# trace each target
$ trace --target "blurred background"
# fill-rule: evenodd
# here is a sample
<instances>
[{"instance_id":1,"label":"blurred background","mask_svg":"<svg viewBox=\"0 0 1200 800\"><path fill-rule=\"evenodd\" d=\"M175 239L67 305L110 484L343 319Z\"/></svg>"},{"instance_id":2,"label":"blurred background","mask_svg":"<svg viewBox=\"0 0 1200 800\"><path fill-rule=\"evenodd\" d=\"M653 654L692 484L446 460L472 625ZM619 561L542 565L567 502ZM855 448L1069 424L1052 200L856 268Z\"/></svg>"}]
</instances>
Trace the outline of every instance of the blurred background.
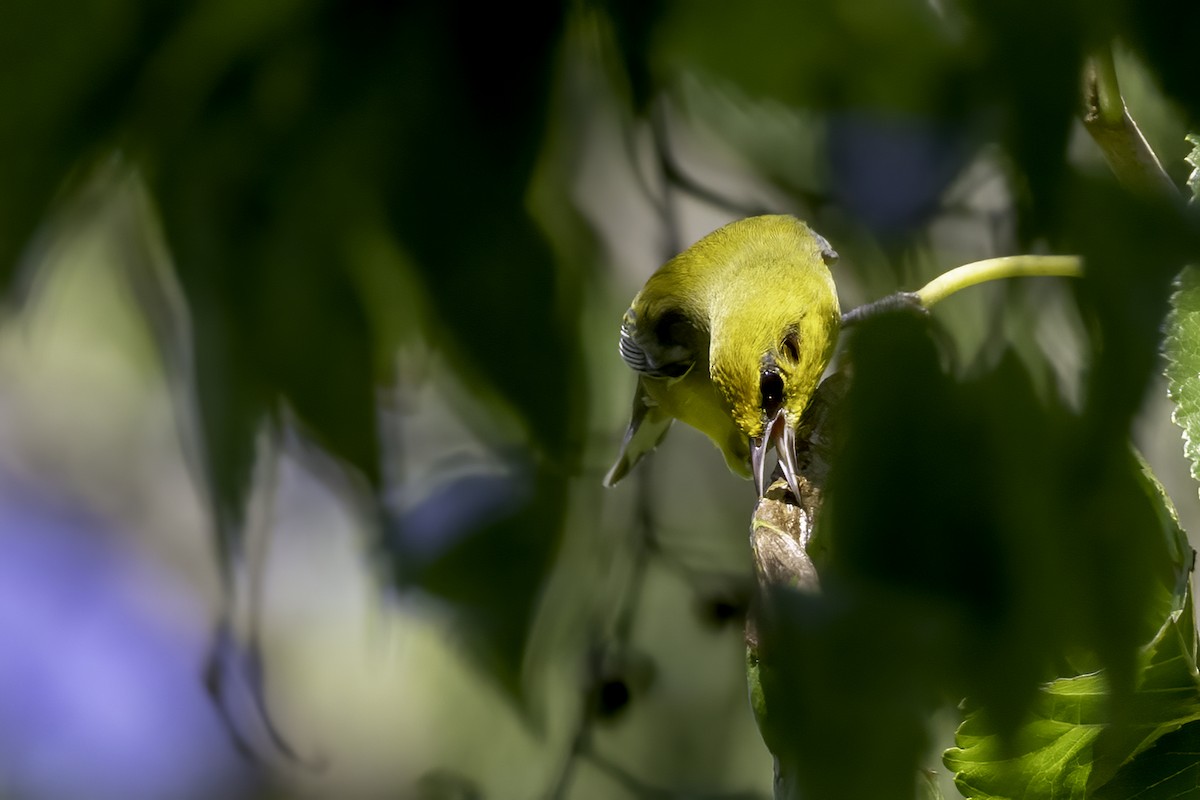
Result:
<instances>
[{"instance_id":1,"label":"blurred background","mask_svg":"<svg viewBox=\"0 0 1200 800\"><path fill-rule=\"evenodd\" d=\"M1187 177L1185 133L1197 100L1158 4L1012 4L1004 12L967 2L682 3L536 3L517 9L460 3L8 1L0 18L0 584L0 798L769 798L772 768L746 700L742 622L752 567L746 536L755 496L699 434L677 425L661 449L615 490L599 486L624 433L634 380L615 350L620 316L643 281L668 257L727 221L756 213L793 213L810 222L842 255L834 270L844 308L922 283L959 263L1020 252L1070 252L1082 235L1064 210L1077 180L1111 181L1100 151L1078 123L1082 54L1116 39L1115 65L1127 106L1178 187ZM1015 352L1041 392L1079 410L1087 393L1090 321L1073 289L1050 279L981 287L946 301L933 316L964 371ZM1193 532L1200 508L1157 365L1130 379L1138 413L1129 428ZM955 720L936 718L927 766L936 769ZM1112 257L1153 258L1144 240Z\"/></svg>"}]
</instances>

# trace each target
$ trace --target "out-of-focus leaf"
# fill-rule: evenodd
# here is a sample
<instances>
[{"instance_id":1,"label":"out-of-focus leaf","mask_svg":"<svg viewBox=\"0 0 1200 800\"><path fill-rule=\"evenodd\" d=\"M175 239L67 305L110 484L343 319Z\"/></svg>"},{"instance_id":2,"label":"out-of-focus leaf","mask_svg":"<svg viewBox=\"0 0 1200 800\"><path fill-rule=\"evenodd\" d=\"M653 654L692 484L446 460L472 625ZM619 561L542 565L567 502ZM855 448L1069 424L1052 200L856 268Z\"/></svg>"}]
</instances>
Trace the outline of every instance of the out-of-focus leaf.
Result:
<instances>
[{"instance_id":1,"label":"out-of-focus leaf","mask_svg":"<svg viewBox=\"0 0 1200 800\"><path fill-rule=\"evenodd\" d=\"M1127 4L1128 14L1121 31L1121 38L1136 47L1142 56L1154 69L1166 93L1185 107L1189 120L1200 118L1200 86L1194 78L1195 65L1191 55L1194 51L1197 32L1200 28L1200 8L1192 4L1176 4L1166 0L1150 0L1146 2L1131 2Z\"/></svg>"},{"instance_id":2,"label":"out-of-focus leaf","mask_svg":"<svg viewBox=\"0 0 1200 800\"><path fill-rule=\"evenodd\" d=\"M1084 257L1085 278L1071 285L1078 288L1083 312L1098 328L1092 339L1085 414L1090 425L1110 429L1098 439L1103 442L1116 431L1126 431L1130 420L1139 408L1149 382L1160 367L1161 323L1167 313L1172 281L1180 268L1197 254L1198 242L1195 226L1177 204L1162 198L1138 198L1120 190L1112 180L1076 180L1070 184L1062 247Z\"/></svg>"},{"instance_id":3,"label":"out-of-focus leaf","mask_svg":"<svg viewBox=\"0 0 1200 800\"><path fill-rule=\"evenodd\" d=\"M1178 597L1179 606L1141 655L1137 689L1114 713L1105 674L1101 672L1056 680L1043 687L1032 709L1032 717L1010 741L996 735L976 712L969 714L957 732L958 747L946 752L945 763L956 772L956 784L967 798L1039 798L1129 797L1176 777L1182 769L1176 751L1150 749L1156 742L1185 725L1192 726L1200 717L1200 678L1196 666L1196 632L1190 588Z\"/></svg>"},{"instance_id":4,"label":"out-of-focus leaf","mask_svg":"<svg viewBox=\"0 0 1200 800\"><path fill-rule=\"evenodd\" d=\"M917 3L870 2L855 4L779 4L757 1L736 6L710 2L672 3L667 9L655 40L654 73L661 85L674 86L698 79L744 91L751 100L769 99L791 110L822 110L831 116L810 126L829 151L820 154L818 179L824 191L860 221L886 237L908 234L925 222L974 145L970 121L977 97L962 90L968 71L963 42L932 9ZM761 161L763 174L794 180L778 162L786 163L796 155L776 153Z\"/></svg>"},{"instance_id":5,"label":"out-of-focus leaf","mask_svg":"<svg viewBox=\"0 0 1200 800\"><path fill-rule=\"evenodd\" d=\"M559 3L540 2L513 37L493 37L491 30L507 21L507 9L447 3L414 14L391 48L400 56L405 92L393 100L411 110L394 146L400 150L402 170L383 190L390 222L418 265L438 320L447 326L449 351L468 376L484 381L515 407L537 445L552 459L561 461L580 421L581 379L574 310L579 300L572 285L553 263L549 247L526 209L525 198L543 130L551 72L564 21Z\"/></svg>"},{"instance_id":6,"label":"out-of-focus leaf","mask_svg":"<svg viewBox=\"0 0 1200 800\"><path fill-rule=\"evenodd\" d=\"M1168 318L1165 347L1169 396L1175 405L1173 420L1183 429L1184 451L1191 466L1191 475L1200 480L1200 271L1193 267L1187 267L1180 273L1176 290L1171 299L1172 310Z\"/></svg>"},{"instance_id":7,"label":"out-of-focus leaf","mask_svg":"<svg viewBox=\"0 0 1200 800\"><path fill-rule=\"evenodd\" d=\"M931 689L932 675L922 673L938 669L927 631L918 622L922 614L911 604L891 615L880 613L882 598L843 592L826 582L820 596L774 586L765 595L757 617L759 648L749 654L748 671L752 700L764 739L775 757L777 798L823 797L833 800L868 797L911 800L917 792L919 763L928 746L925 718L937 700Z\"/></svg>"},{"instance_id":8,"label":"out-of-focus leaf","mask_svg":"<svg viewBox=\"0 0 1200 800\"><path fill-rule=\"evenodd\" d=\"M398 521L387 544L393 556L396 583L403 587L416 587L449 603L456 622L455 635L485 673L514 696L519 695L522 658L542 580L553 556L557 526L563 512L564 489L562 476L515 464L510 475L464 477L436 491Z\"/></svg>"},{"instance_id":9,"label":"out-of-focus leaf","mask_svg":"<svg viewBox=\"0 0 1200 800\"><path fill-rule=\"evenodd\" d=\"M1006 150L1017 166L1018 180L1025 184L1020 200L1029 212L1021 217L1026 237L1041 235L1053 224L1060 210L1066 162L1065 155L1070 127L1078 109L1081 65L1090 38L1111 35L1103 29L1113 21L1109 16L1110 3L1042 3L1032 0L994 5L984 0L965 3L964 13L973 52L980 55L972 73L972 91L985 114L988 101L999 103L1005 110L997 121ZM1024 57L1030 51L1043 55L1035 60Z\"/></svg>"},{"instance_id":10,"label":"out-of-focus leaf","mask_svg":"<svg viewBox=\"0 0 1200 800\"><path fill-rule=\"evenodd\" d=\"M928 219L935 200L968 154L980 144L979 133L1001 142L1014 163L1023 204L1034 213L1022 217L1030 236L1043 234L1057 216L1069 129L1078 106L1079 72L1085 47L1092 33L1110 23L1106 7L1035 3L929 5L880 1L861 3L738 4L679 2L667 8L656 35L653 73L663 85L691 73L734 84L755 97L771 98L794 108L815 108L845 116L850 126L878 132L879 152L832 134L828 141L840 151L831 163L830 190L855 200L849 209L866 211L863 222L884 224L884 234L906 232ZM928 166L914 182L910 173L912 158L887 158L906 144L910 154L924 154ZM1040 58L1026 58L1032 46Z\"/></svg>"},{"instance_id":11,"label":"out-of-focus leaf","mask_svg":"<svg viewBox=\"0 0 1200 800\"><path fill-rule=\"evenodd\" d=\"M438 769L424 774L417 780L414 792L415 800L484 800L485 795L475 782L468 777L449 770Z\"/></svg>"},{"instance_id":12,"label":"out-of-focus leaf","mask_svg":"<svg viewBox=\"0 0 1200 800\"><path fill-rule=\"evenodd\" d=\"M836 566L865 591L871 586L897 597L894 613L902 613L906 603L927 602L949 614L930 629L942 632L947 652L924 654L947 671L939 679L963 681L959 690L995 692L988 704L1001 709L1019 708L1030 695L1056 644L1064 642L1063 617L1052 623L1037 609L1054 608L1070 616L1073 575L1056 518L1054 485L1062 482L1046 459L1030 458L1034 452L1057 451L1068 422L1062 409L1042 409L1028 381L1014 360L964 386L945 373L936 351L917 321L895 316L861 328L852 343L855 377L847 405L848 444L835 463L831 489L830 541ZM855 501L858 487L873 487L870 502Z\"/></svg>"},{"instance_id":13,"label":"out-of-focus leaf","mask_svg":"<svg viewBox=\"0 0 1200 800\"><path fill-rule=\"evenodd\" d=\"M761 735L774 757L776 798L909 798L928 795L928 777L917 770L926 739L924 720L936 697L918 665L930 640L919 621L924 615L913 605L891 616L873 602L877 596L849 593L836 572L816 574L829 558L828 528L819 514L831 460L836 464L846 408L847 375L839 372L822 383L804 419L797 458L800 465L799 498L791 497L783 480L777 480L758 504L750 529L760 593L747 627L747 674L751 702ZM863 753L870 753L871 769L854 769L852 763Z\"/></svg>"},{"instance_id":14,"label":"out-of-focus leaf","mask_svg":"<svg viewBox=\"0 0 1200 800\"><path fill-rule=\"evenodd\" d=\"M656 28L667 4L666 0L607 0L601 4L611 21L617 51L622 61L629 84L632 104L635 110L643 110L656 88L649 63L652 51L651 46Z\"/></svg>"},{"instance_id":15,"label":"out-of-focus leaf","mask_svg":"<svg viewBox=\"0 0 1200 800\"><path fill-rule=\"evenodd\" d=\"M206 470L226 548L236 551L254 452L254 436L266 417L289 405L311 437L378 488L380 480L374 397L376 359L368 319L345 261L357 214L369 207L361 195L369 184L353 185L370 153L379 152L378 130L360 129L357 142L346 138L346 124L361 111L362 95L319 82L322 60L340 60L343 43L333 36L323 42L313 38L314 19L311 8L298 3L275 6L271 14L220 13L212 6L194 8L165 47L140 99L150 105L160 99L190 123L184 128L143 108L131 137L148 170L176 267L190 306L195 354L195 377ZM194 105L180 108L174 89ZM290 70L290 84L275 78ZM195 51L207 57L186 58Z\"/></svg>"},{"instance_id":16,"label":"out-of-focus leaf","mask_svg":"<svg viewBox=\"0 0 1200 800\"><path fill-rule=\"evenodd\" d=\"M841 752L870 752L876 771L888 764L888 778L857 776L850 783L807 786L821 796L864 796L863 791L912 796L895 788L918 766L927 714L945 694L972 697L992 736L1024 736L1023 719L1042 682L1082 651L1120 676L1099 706L1118 704L1133 691L1137 648L1153 638L1178 596L1187 567L1178 529L1120 433L1113 430L1085 482L1076 459L1088 421L1056 401L1041 399L1017 359L1003 356L995 366L959 378L948 371L949 356L935 349L925 322L903 314L862 323L849 345L854 377L844 412L847 439L836 457L819 534L830 550L820 597L795 597L774 606L773 635L790 644L759 672L772 719L788 719L786 752L796 755L796 772L812 782ZM872 726L842 729L832 719L885 719L892 738L875 737ZM862 672L847 668L861 658Z\"/></svg>"},{"instance_id":17,"label":"out-of-focus leaf","mask_svg":"<svg viewBox=\"0 0 1200 800\"><path fill-rule=\"evenodd\" d=\"M736 83L754 95L771 97L795 106L871 107L907 112L938 110L956 76L955 66L962 53L934 11L917 3L891 3L879 0L851 5L814 3L779 4L758 0L733 7L717 2L680 2L671 4L660 24L655 42L655 72L662 82L678 73L693 70ZM869 51L871 59L861 57Z\"/></svg>"},{"instance_id":18,"label":"out-of-focus leaf","mask_svg":"<svg viewBox=\"0 0 1200 800\"><path fill-rule=\"evenodd\" d=\"M70 2L13 0L0 9L0 134L0 270L0 297L7 293L20 254L56 197L70 193L70 178L84 159L100 155L125 111L127 86L135 83L148 40L174 12L168 7L143 8L145 4L132 0Z\"/></svg>"},{"instance_id":19,"label":"out-of-focus leaf","mask_svg":"<svg viewBox=\"0 0 1200 800\"><path fill-rule=\"evenodd\" d=\"M510 11L464 3L422 5L292 0L248 5L227 0L150 8L147 3L16 3L1 11L0 149L9 154L0 166L0 280L5 277L63 179L90 157L115 147L145 176L186 301L191 337L188 361L173 364L192 389L202 468L224 557L233 560L239 549L258 436L269 419L285 415L339 463L337 482L353 475L354 499L376 502L383 483L375 386L386 378L397 331L418 330L413 324L389 326L372 288L415 285L428 308L419 331L450 357L465 385L522 424L535 458L535 488L515 514L487 524L442 560L395 567L397 577L419 575L496 641L484 648L514 671L531 607L559 538L565 482L583 420L577 284L559 269L525 202L546 122L547 98L565 13L563 3L544 1L507 37L495 37ZM399 259L362 252L383 239L405 256ZM486 442L500 441L481 419L475 429ZM387 269L407 270L400 281L378 273Z\"/></svg>"},{"instance_id":20,"label":"out-of-focus leaf","mask_svg":"<svg viewBox=\"0 0 1200 800\"><path fill-rule=\"evenodd\" d=\"M509 9L456 3L412 9L396 24L387 52L395 56L394 74L381 76L378 88L384 103L374 111L381 119L405 110L387 152L394 153L394 173L378 188L386 218L411 260L429 303L434 335L467 387L504 406L522 423L531 455L518 471L521 487L505 512L477 522L464 537L432 560L405 565L403 550L397 550L393 573L403 586L424 589L454 606L464 642L488 673L515 693L531 616L561 535L567 473L571 469L585 412L582 360L577 328L580 293L570 270L554 263L550 246L528 210L527 197L549 110L549 90L564 24L562 4L542 1L510 36L496 38L491 31L507 26ZM473 428L484 441L501 439L487 428L486 414Z\"/></svg>"},{"instance_id":21,"label":"out-of-focus leaf","mask_svg":"<svg viewBox=\"0 0 1200 800\"><path fill-rule=\"evenodd\" d=\"M1110 681L1118 694L1133 686L1133 647L1145 639L1130 637L1143 620L1146 576L1159 573L1162 555L1131 541L1129 532L1139 530L1141 512L1135 512L1126 444L1133 420L1160 365L1161 329L1167 311L1172 278L1196 250L1195 231L1178 204L1162 198L1142 198L1120 191L1112 181L1073 181L1068 190L1064 246L1084 256L1085 278L1075 283L1082 313L1091 324L1085 394L1077 438L1067 451L1067 485L1076 508L1075 519L1092 530L1085 542L1089 560L1080 572L1104 579L1089 590L1096 613L1089 636L1108 669Z\"/></svg>"}]
</instances>

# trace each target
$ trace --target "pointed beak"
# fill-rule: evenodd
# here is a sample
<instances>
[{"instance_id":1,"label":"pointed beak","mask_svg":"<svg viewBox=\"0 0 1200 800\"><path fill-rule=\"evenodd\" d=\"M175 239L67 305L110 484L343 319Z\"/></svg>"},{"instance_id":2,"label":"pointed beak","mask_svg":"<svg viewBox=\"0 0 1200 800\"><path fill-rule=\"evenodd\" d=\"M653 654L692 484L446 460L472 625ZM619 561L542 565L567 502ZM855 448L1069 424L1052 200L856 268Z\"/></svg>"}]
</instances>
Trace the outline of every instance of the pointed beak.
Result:
<instances>
[{"instance_id":1,"label":"pointed beak","mask_svg":"<svg viewBox=\"0 0 1200 800\"><path fill-rule=\"evenodd\" d=\"M768 425L762 437L750 438L751 464L756 490L760 498L765 494L766 458L767 453L773 446L776 451L779 464L789 487L794 497L799 500L800 496L799 483L799 471L795 454L796 437L795 430L786 422L782 408Z\"/></svg>"}]
</instances>

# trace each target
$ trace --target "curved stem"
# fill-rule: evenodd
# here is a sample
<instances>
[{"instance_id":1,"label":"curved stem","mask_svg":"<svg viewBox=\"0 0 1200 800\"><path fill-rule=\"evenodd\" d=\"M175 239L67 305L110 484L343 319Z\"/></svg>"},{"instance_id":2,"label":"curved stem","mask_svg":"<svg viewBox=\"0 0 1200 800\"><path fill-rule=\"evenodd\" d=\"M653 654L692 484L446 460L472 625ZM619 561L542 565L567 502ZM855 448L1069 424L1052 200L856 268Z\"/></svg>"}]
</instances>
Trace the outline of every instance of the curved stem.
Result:
<instances>
[{"instance_id":1,"label":"curved stem","mask_svg":"<svg viewBox=\"0 0 1200 800\"><path fill-rule=\"evenodd\" d=\"M1072 255L1016 255L983 260L961 266L939 275L915 293L917 299L921 306L928 308L949 296L965 288L993 280L1017 277L1039 276L1080 277L1082 273L1082 258Z\"/></svg>"}]
</instances>

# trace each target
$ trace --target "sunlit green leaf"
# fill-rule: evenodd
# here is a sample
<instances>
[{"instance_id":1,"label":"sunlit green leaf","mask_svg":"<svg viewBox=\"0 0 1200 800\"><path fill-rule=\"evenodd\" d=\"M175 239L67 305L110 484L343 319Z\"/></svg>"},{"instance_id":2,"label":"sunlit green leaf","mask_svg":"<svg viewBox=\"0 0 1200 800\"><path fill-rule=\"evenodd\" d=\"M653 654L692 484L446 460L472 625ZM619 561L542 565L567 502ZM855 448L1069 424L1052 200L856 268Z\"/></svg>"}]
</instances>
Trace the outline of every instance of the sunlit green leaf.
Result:
<instances>
[{"instance_id":1,"label":"sunlit green leaf","mask_svg":"<svg viewBox=\"0 0 1200 800\"><path fill-rule=\"evenodd\" d=\"M1192 477L1200 479L1200 271L1193 267L1188 267L1179 274L1176 291L1171 298L1172 309L1167 322L1167 333L1164 347L1167 359L1168 393L1175 406L1173 419L1183 431L1184 451L1191 466Z\"/></svg>"},{"instance_id":2,"label":"sunlit green leaf","mask_svg":"<svg viewBox=\"0 0 1200 800\"><path fill-rule=\"evenodd\" d=\"M1189 134L1184 138L1193 146L1190 152L1185 158L1186 162L1193 168L1189 174L1187 183L1192 196L1193 202L1200 193L1200 136L1193 134Z\"/></svg>"},{"instance_id":3,"label":"sunlit green leaf","mask_svg":"<svg viewBox=\"0 0 1200 800\"><path fill-rule=\"evenodd\" d=\"M967 798L1084 798L1108 783L1120 770L1165 735L1200 718L1200 680L1195 661L1196 635L1190 590L1179 599L1183 606L1173 614L1142 655L1137 687L1133 695L1115 709L1103 672L1056 680L1043 687L1032 709L1031 717L1009 741L997 735L978 711L969 714L957 733L958 747L946 752L945 765L956 772L956 784ZM1147 775L1148 765L1136 767L1148 787L1169 776L1172 766L1168 758L1154 760L1165 772Z\"/></svg>"}]
</instances>

